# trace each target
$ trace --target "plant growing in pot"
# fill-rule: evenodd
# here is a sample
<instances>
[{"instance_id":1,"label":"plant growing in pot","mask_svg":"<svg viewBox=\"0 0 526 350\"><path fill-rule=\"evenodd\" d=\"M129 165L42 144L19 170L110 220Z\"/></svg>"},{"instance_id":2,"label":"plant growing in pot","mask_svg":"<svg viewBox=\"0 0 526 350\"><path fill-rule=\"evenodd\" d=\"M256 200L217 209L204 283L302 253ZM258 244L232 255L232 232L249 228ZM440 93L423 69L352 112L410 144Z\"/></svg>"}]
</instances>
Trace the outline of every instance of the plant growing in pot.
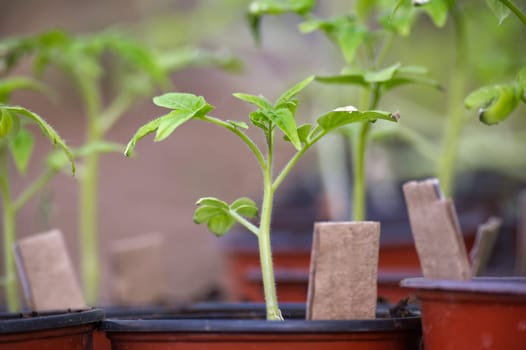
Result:
<instances>
[{"instance_id":1,"label":"plant growing in pot","mask_svg":"<svg viewBox=\"0 0 526 350\"><path fill-rule=\"evenodd\" d=\"M140 98L150 94L156 89L164 89L170 86L169 74L189 66L218 66L225 69L234 70L239 69L239 61L233 57L188 47L160 51L154 50L118 31L112 29L93 33L76 35L60 30L51 30L33 35L6 39L2 44L6 70L12 69L28 55L33 61L36 74L40 74L50 66L57 68L69 79L80 97L86 120L84 145L79 147L79 152L84 156L79 182L79 218L78 223L81 278L88 305L96 305L99 301L100 267L98 221L98 189L101 153L122 151L122 146L104 141L111 130L129 111ZM105 77L111 76L112 91L107 93Z\"/></svg>"},{"instance_id":2,"label":"plant growing in pot","mask_svg":"<svg viewBox=\"0 0 526 350\"><path fill-rule=\"evenodd\" d=\"M18 89L29 88L44 89L40 84L26 78L13 77L0 80L0 190L2 201L3 227L3 249L5 272L1 280L6 292L7 309L13 313L0 314L0 349L39 349L72 348L90 350L91 339L95 324L103 318L103 311L99 309L61 312L20 314L13 311L19 311L18 288L16 281L13 249L16 236L16 215L33 196L45 186L47 182L67 164L71 163L71 172L75 171L74 159L75 155L66 145L64 141L48 123L38 115L24 107L7 104L11 93ZM8 159L10 154L19 173L25 174L33 149L34 137L30 130L30 126L38 126L45 137L58 148L58 152L62 155L59 168L47 163L42 174L30 183L19 195L15 196L10 181Z\"/></svg>"},{"instance_id":3,"label":"plant growing in pot","mask_svg":"<svg viewBox=\"0 0 526 350\"><path fill-rule=\"evenodd\" d=\"M448 259L439 252L424 249L433 239L423 227L421 219L425 216L436 219L438 206L449 205L439 194L440 190L436 183L427 181L420 183L410 183L403 186L410 198L417 194L421 198L427 198L428 203L418 203L421 210L416 207L417 202L407 201L414 234L422 265L428 265L423 278L402 280L403 287L414 289L417 296L421 301L424 341L426 349L523 349L526 345L526 330L523 326L526 322L526 277L514 277L472 278L464 247L459 245L454 259ZM479 119L486 124L491 125L501 122L510 116L524 97L525 84L523 69L514 81L508 83L481 87L467 96L464 102L467 108L479 107ZM512 1L487 1L501 21L512 10L525 25L525 16ZM438 221L438 229L445 233L437 238L443 243L456 237L447 221ZM457 332L462 332L463 336L450 336ZM454 207L452 212L454 221Z\"/></svg>"},{"instance_id":4,"label":"plant growing in pot","mask_svg":"<svg viewBox=\"0 0 526 350\"><path fill-rule=\"evenodd\" d=\"M318 321L288 320L282 323L283 317L277 301L270 244L270 232L274 195L286 177L306 151L327 134L342 126L358 122L372 122L378 119L396 121L398 116L382 111L359 111L351 106L336 109L317 118L315 125L307 124L297 126L295 116L298 103L295 96L312 81L312 76L295 85L280 96L274 104L262 96L237 93L235 97L256 106L257 110L250 114L250 123L262 131L266 147L266 153L247 135L248 124L241 121L224 120L208 115L213 108L203 97L184 93L170 93L154 98L154 104L172 111L142 126L130 140L125 155L130 155L139 140L150 133L156 133L155 141L163 141L178 127L190 120L204 121L221 127L237 135L253 154L262 172L264 196L260 212L254 201L244 197L236 200L230 204L215 198L206 197L199 199L193 220L200 224L206 223L211 232L219 236L223 235L239 222L257 237L260 253L266 303L265 313L258 316L267 320L243 320L239 319L217 320L212 319L188 320L189 315L183 315L174 320L106 320L103 325L114 349L137 348L148 345L147 341L154 341L158 349L168 349L175 343L184 348L193 349L206 343L210 346L231 348L251 346L256 349L268 348L268 342L279 341L272 346L279 349L291 348L312 349L331 343L337 347L344 347L353 342L357 349L371 348L373 343L379 349L418 348L418 319L386 319L343 321ZM282 132L286 141L291 143L296 151L286 164L274 175L273 164L277 130ZM249 220L258 216L259 211L259 226ZM234 319L237 315L223 316Z\"/></svg>"}]
</instances>

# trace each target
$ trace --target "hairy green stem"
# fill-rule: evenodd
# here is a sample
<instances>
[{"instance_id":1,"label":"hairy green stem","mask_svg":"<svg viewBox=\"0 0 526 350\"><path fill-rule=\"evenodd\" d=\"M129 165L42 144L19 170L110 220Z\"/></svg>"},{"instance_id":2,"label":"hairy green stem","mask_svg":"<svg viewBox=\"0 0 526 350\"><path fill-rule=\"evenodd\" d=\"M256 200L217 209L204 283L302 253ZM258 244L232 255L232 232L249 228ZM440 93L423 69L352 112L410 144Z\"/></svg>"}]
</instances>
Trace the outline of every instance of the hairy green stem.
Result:
<instances>
[{"instance_id":1,"label":"hairy green stem","mask_svg":"<svg viewBox=\"0 0 526 350\"><path fill-rule=\"evenodd\" d=\"M5 273L4 280L6 296L6 302L9 313L19 311L20 307L18 296L18 287L17 283L13 247L15 241L16 211L14 207L10 191L7 165L6 152L0 149L0 173L0 191L2 195L3 217L3 243L4 265Z\"/></svg>"},{"instance_id":2,"label":"hairy green stem","mask_svg":"<svg viewBox=\"0 0 526 350\"><path fill-rule=\"evenodd\" d=\"M526 16L514 2L510 0L499 0L499 1L511 10L519 19L525 26L526 24Z\"/></svg>"},{"instance_id":3,"label":"hairy green stem","mask_svg":"<svg viewBox=\"0 0 526 350\"><path fill-rule=\"evenodd\" d=\"M448 197L452 196L454 188L456 164L461 133L465 122L463 102L466 89L466 65L467 45L465 27L461 11L455 4L452 9L452 17L455 29L455 61L450 79L448 105L448 113L446 121L443 142L442 151L438 160L438 167L437 171L443 193Z\"/></svg>"},{"instance_id":4,"label":"hairy green stem","mask_svg":"<svg viewBox=\"0 0 526 350\"><path fill-rule=\"evenodd\" d=\"M353 194L352 217L352 221L364 221L366 218L366 154L367 144L370 128L370 122L362 122L359 126L352 140L353 170ZM367 101L363 105L367 104L369 110L377 108L380 96L379 86L374 84L364 96Z\"/></svg>"},{"instance_id":5,"label":"hairy green stem","mask_svg":"<svg viewBox=\"0 0 526 350\"><path fill-rule=\"evenodd\" d=\"M272 258L270 236L270 229L274 192L272 189L272 165L270 161L264 172L264 193L262 205L258 240L264 292L266 307L267 320L283 320L278 304ZM269 146L269 160L272 160L272 150Z\"/></svg>"}]
</instances>

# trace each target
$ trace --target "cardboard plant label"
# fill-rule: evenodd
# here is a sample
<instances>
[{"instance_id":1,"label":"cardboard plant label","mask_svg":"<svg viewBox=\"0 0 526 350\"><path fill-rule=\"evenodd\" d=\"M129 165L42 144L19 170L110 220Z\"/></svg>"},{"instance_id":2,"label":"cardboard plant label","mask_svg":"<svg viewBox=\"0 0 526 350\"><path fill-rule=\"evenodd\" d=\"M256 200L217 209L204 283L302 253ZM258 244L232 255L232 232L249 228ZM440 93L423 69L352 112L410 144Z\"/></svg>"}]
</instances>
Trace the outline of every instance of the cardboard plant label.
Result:
<instances>
[{"instance_id":1,"label":"cardboard plant label","mask_svg":"<svg viewBox=\"0 0 526 350\"><path fill-rule=\"evenodd\" d=\"M113 243L111 249L111 259L113 280L112 291L112 298L115 303L121 305L135 306L148 305L154 305L159 303L166 299L168 294L165 270L164 271L163 249L165 242L164 235L160 233L149 233L131 238L127 238L119 240Z\"/></svg>"},{"instance_id":2,"label":"cardboard plant label","mask_svg":"<svg viewBox=\"0 0 526 350\"><path fill-rule=\"evenodd\" d=\"M19 240L15 246L16 263L27 304L33 311L47 311L73 309L83 309L87 307L64 241L62 234L58 229L38 234Z\"/></svg>"},{"instance_id":3,"label":"cardboard plant label","mask_svg":"<svg viewBox=\"0 0 526 350\"><path fill-rule=\"evenodd\" d=\"M403 189L411 227L424 278L462 280L471 278L471 269L453 201L443 198L437 178L421 181L412 181L404 184Z\"/></svg>"},{"instance_id":4,"label":"cardboard plant label","mask_svg":"<svg viewBox=\"0 0 526 350\"><path fill-rule=\"evenodd\" d=\"M314 232L309 279L307 309L307 319L318 320L375 319L377 296L377 273L379 249L380 227L379 222L319 222L314 225Z\"/></svg>"},{"instance_id":5,"label":"cardboard plant label","mask_svg":"<svg viewBox=\"0 0 526 350\"><path fill-rule=\"evenodd\" d=\"M470 253L471 264L472 268L472 276L479 276L485 269L488 263L494 248L502 221L500 218L490 217L486 223L479 225L474 245Z\"/></svg>"}]
</instances>

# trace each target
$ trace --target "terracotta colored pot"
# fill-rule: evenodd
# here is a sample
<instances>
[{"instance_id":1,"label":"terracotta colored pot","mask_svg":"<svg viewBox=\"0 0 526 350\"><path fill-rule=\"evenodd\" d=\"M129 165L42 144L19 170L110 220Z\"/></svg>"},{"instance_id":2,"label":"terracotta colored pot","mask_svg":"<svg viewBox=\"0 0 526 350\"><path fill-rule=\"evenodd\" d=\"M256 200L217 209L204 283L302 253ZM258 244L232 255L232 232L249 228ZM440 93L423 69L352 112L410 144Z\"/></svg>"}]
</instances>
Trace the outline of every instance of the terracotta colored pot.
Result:
<instances>
[{"instance_id":1,"label":"terracotta colored pot","mask_svg":"<svg viewBox=\"0 0 526 350\"><path fill-rule=\"evenodd\" d=\"M401 283L403 287L415 289L416 295L421 300L421 307L423 330L423 337L426 350L473 350L477 349L500 350L526 350L526 278L478 278L468 281L431 280L422 278L406 279Z\"/></svg>"},{"instance_id":2,"label":"terracotta colored pot","mask_svg":"<svg viewBox=\"0 0 526 350\"><path fill-rule=\"evenodd\" d=\"M105 313L100 309L94 309L85 311L58 313L26 314L5 314L0 317L0 350L92 350L92 333L97 323L103 319Z\"/></svg>"},{"instance_id":3,"label":"terracotta colored pot","mask_svg":"<svg viewBox=\"0 0 526 350\"><path fill-rule=\"evenodd\" d=\"M107 319L102 324L102 328L111 341L113 350L123 350L152 349L159 350L178 349L187 350L248 349L255 350L272 348L273 350L298 349L306 350L327 349L382 350L410 350L419 348L420 338L420 317L347 321L307 321L299 319L289 319L284 322L275 322L262 320L264 309L250 311L242 307L233 313L220 315L226 310L216 309L214 318L208 318L206 313L190 315L180 315L178 319ZM304 315L304 304L302 310L282 308L286 318L289 312L295 316ZM240 311L243 318L238 318Z\"/></svg>"}]
</instances>

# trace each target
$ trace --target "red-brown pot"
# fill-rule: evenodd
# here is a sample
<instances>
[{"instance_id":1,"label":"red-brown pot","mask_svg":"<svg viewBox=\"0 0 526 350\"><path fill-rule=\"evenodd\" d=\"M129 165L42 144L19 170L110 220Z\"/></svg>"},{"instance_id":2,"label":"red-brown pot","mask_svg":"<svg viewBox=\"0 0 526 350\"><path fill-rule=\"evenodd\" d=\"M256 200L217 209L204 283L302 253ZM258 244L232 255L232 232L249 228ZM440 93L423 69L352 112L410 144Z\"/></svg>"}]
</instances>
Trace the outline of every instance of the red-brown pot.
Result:
<instances>
[{"instance_id":1,"label":"red-brown pot","mask_svg":"<svg viewBox=\"0 0 526 350\"><path fill-rule=\"evenodd\" d=\"M307 321L299 319L288 319L284 322L268 321L253 318L264 316L264 308L262 312L248 313L248 311L240 311L246 318L238 319L223 315L225 318L205 318L205 313L192 318L168 319L107 319L102 324L102 328L111 341L113 350L137 350L142 349L169 350L216 350L227 349L231 350L242 349L261 350L265 349L282 350L346 349L361 350L418 350L420 342L420 317L391 318L378 318L374 320L334 321ZM297 310L291 310L297 317Z\"/></svg>"},{"instance_id":2,"label":"red-brown pot","mask_svg":"<svg viewBox=\"0 0 526 350\"><path fill-rule=\"evenodd\" d=\"M421 302L421 309L424 345L426 350L477 350L481 349L494 350L526 350L526 278L478 278L467 281L433 280L421 278L411 278L401 282L403 287L414 289Z\"/></svg>"},{"instance_id":3,"label":"red-brown pot","mask_svg":"<svg viewBox=\"0 0 526 350\"><path fill-rule=\"evenodd\" d=\"M85 311L58 313L34 314L5 314L0 317L0 350L92 350L92 335L97 323L103 319L105 313L100 309L94 309Z\"/></svg>"}]
</instances>

